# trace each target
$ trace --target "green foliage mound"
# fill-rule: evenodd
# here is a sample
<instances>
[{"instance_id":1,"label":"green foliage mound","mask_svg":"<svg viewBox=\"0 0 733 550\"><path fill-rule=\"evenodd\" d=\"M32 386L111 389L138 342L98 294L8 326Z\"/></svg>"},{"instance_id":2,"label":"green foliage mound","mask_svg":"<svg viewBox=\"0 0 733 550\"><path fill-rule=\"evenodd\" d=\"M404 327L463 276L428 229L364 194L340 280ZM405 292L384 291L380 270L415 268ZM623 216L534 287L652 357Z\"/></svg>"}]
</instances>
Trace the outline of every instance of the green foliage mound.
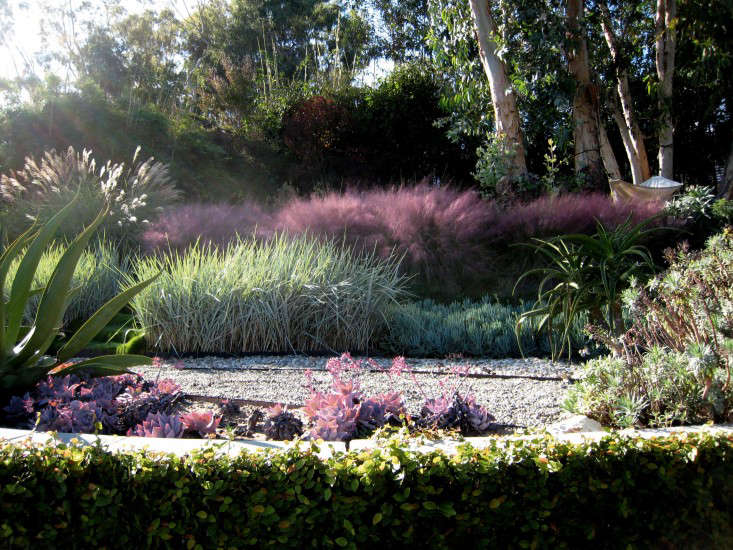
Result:
<instances>
[{"instance_id":1,"label":"green foliage mound","mask_svg":"<svg viewBox=\"0 0 733 550\"><path fill-rule=\"evenodd\" d=\"M437 452L414 454L395 441L378 451L346 454L322 461L311 451L246 453L234 458L217 457L213 449L186 458L107 453L96 447L4 445L0 449L0 542L8 548L94 547L119 548L438 548L602 548L726 548L733 540L730 512L733 505L733 442L729 436L695 435L640 441L618 436L576 446L551 439L497 443L483 451L464 447L454 457Z\"/></svg>"},{"instance_id":2,"label":"green foliage mound","mask_svg":"<svg viewBox=\"0 0 733 550\"><path fill-rule=\"evenodd\" d=\"M630 365L622 358L606 357L593 360L585 364L583 379L572 387L564 405L571 411L586 414L606 425L624 428L639 426L660 427L684 424L700 424L710 421L733 422L733 389L725 387L726 371L719 365L704 365L705 359L661 348L654 348L643 355L641 361ZM711 387L705 395L706 375L711 376Z\"/></svg>"},{"instance_id":3,"label":"green foliage mound","mask_svg":"<svg viewBox=\"0 0 733 550\"><path fill-rule=\"evenodd\" d=\"M442 304L429 300L396 306L391 310L387 332L381 345L387 352L411 356L444 356L450 354L460 354L503 358L508 357L519 357L523 354L531 356L545 356L550 354L552 347L547 331L538 331L537 323L524 323L519 330L519 342L515 330L515 325L520 315L530 309L530 304L523 303L517 306L499 303L490 297L485 297L478 301L465 300L448 304ZM580 316L573 321L570 333L573 349L580 349L589 342L583 331L583 327L588 318L584 316ZM556 346L559 334L552 334Z\"/></svg>"},{"instance_id":4,"label":"green foliage mound","mask_svg":"<svg viewBox=\"0 0 733 550\"><path fill-rule=\"evenodd\" d=\"M223 249L195 245L182 253L172 252L162 256L144 258L134 266L130 284L135 284L162 270L163 274L156 284L137 296L131 303L140 326L145 328L149 344L165 351L201 353L218 353L368 350L372 337L385 323L387 308L404 294L405 280L398 272L399 262L393 258L380 259L373 255L359 255L332 242L315 241L307 236L291 237L281 235L265 242L252 240L235 242Z\"/></svg>"},{"instance_id":5,"label":"green foliage mound","mask_svg":"<svg viewBox=\"0 0 733 550\"><path fill-rule=\"evenodd\" d=\"M661 426L708 421L733 421L733 386L731 382L731 360L733 356L733 234L726 231L711 238L703 251L688 253L685 248L667 254L671 264L667 271L652 279L644 287L634 284L623 296L632 327L618 339L598 328L594 330L595 335L616 351L617 358L600 359L586 365L586 378L571 391L567 405L572 409L611 425L622 426L640 425Z\"/></svg>"}]
</instances>

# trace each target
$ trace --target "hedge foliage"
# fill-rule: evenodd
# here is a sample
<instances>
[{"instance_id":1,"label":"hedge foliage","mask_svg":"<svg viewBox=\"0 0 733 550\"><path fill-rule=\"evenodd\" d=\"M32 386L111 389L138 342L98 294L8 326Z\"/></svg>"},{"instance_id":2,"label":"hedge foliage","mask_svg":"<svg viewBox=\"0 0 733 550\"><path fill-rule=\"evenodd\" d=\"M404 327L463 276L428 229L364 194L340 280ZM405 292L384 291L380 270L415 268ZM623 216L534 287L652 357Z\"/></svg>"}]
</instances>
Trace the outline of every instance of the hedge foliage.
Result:
<instances>
[{"instance_id":1,"label":"hedge foliage","mask_svg":"<svg viewBox=\"0 0 733 550\"><path fill-rule=\"evenodd\" d=\"M109 454L96 447L3 445L0 449L0 545L9 548L89 547L106 548L458 548L461 543L480 548L730 548L733 541L733 436L697 434L648 440L611 435L600 442L574 446L550 438L500 443L481 451L464 446L453 457L437 451L423 454L410 452L396 439L377 451L344 454L323 461L309 450L243 454L235 458L220 457L211 448L187 458L138 454Z\"/></svg>"}]
</instances>

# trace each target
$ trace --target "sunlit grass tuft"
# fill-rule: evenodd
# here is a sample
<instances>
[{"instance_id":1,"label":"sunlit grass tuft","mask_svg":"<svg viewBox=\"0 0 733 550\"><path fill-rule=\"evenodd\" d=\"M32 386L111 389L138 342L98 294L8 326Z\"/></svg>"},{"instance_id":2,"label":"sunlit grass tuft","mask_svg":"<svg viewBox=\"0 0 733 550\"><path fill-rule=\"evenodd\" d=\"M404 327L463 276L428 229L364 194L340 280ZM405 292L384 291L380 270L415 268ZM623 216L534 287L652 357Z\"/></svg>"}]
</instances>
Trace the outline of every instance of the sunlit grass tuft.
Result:
<instances>
[{"instance_id":1,"label":"sunlit grass tuft","mask_svg":"<svg viewBox=\"0 0 733 550\"><path fill-rule=\"evenodd\" d=\"M139 323L145 328L149 345L155 349L185 353L222 353L368 350L373 336L384 327L386 310L404 294L405 280L399 273L399 261L393 257L382 259L373 254L360 255L334 242L315 241L307 236L290 237L281 234L266 242L239 239L222 249L210 246L194 245L182 253L173 251L160 256L144 258L137 262L127 284L145 279L162 270L163 276L133 300L132 305Z\"/></svg>"}]
</instances>

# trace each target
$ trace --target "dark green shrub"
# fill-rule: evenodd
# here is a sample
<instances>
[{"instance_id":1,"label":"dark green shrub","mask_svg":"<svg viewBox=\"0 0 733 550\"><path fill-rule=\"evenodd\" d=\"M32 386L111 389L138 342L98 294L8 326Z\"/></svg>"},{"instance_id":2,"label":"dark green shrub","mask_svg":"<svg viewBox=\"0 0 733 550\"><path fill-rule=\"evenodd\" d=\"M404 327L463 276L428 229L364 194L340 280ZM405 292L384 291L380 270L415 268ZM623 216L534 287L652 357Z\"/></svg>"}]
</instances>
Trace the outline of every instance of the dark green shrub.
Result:
<instances>
[{"instance_id":1,"label":"dark green shrub","mask_svg":"<svg viewBox=\"0 0 733 550\"><path fill-rule=\"evenodd\" d=\"M580 548L728 548L733 542L733 529L730 519L733 508L733 441L730 436L694 435L642 441L612 435L602 441L574 446L554 440L511 441L479 451L465 447L455 457L436 452L414 454L395 442L377 451L340 455L324 461L311 451L244 454L236 458L217 457L212 449L186 459L135 454L109 454L95 447L5 445L0 448L0 543L9 548L103 547L108 548L438 548L524 548L547 549Z\"/></svg>"},{"instance_id":2,"label":"dark green shrub","mask_svg":"<svg viewBox=\"0 0 733 550\"><path fill-rule=\"evenodd\" d=\"M293 180L302 192L311 190L314 182L331 179L339 182L345 178L365 182L399 182L419 179L434 175L449 181L465 182L471 180L471 171L475 162L472 150L464 150L446 136L442 128L436 127L435 122L447 114L441 106L441 85L433 73L417 63L397 66L394 71L373 87L356 88L349 85L306 94L300 89L300 98L292 94L284 99L287 104L283 112L280 135L281 141L301 162ZM269 110L281 106L275 103Z\"/></svg>"}]
</instances>

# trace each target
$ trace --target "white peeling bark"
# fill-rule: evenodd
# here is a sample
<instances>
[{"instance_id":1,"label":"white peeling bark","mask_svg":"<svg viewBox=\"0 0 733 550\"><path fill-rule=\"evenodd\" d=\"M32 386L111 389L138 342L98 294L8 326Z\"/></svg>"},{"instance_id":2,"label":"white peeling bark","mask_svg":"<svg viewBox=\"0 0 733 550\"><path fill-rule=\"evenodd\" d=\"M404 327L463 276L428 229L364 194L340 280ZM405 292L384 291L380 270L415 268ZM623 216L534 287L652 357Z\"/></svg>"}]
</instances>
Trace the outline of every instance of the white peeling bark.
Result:
<instances>
[{"instance_id":1,"label":"white peeling bark","mask_svg":"<svg viewBox=\"0 0 733 550\"><path fill-rule=\"evenodd\" d=\"M601 155L605 170L610 178L617 180L621 179L621 172L614 152L610 144L605 127L601 121L599 124L599 136Z\"/></svg>"},{"instance_id":2,"label":"white peeling bark","mask_svg":"<svg viewBox=\"0 0 733 550\"><path fill-rule=\"evenodd\" d=\"M675 67L676 33L674 26L674 22L676 15L676 0L658 0L656 18L656 66L659 83L659 104L661 115L659 134L659 144L658 159L660 176L673 180L674 132L671 110L673 91L673 78Z\"/></svg>"},{"instance_id":3,"label":"white peeling bark","mask_svg":"<svg viewBox=\"0 0 733 550\"><path fill-rule=\"evenodd\" d=\"M622 66L620 51L617 38L612 27L610 13L605 0L598 3L602 13L601 22L605 39L616 67L617 93L621 108L621 118L614 116L622 136L631 168L633 179L633 183L637 185L649 178L651 174L643 135L634 114L632 97L628 80L628 74L626 68Z\"/></svg>"},{"instance_id":4,"label":"white peeling bark","mask_svg":"<svg viewBox=\"0 0 733 550\"><path fill-rule=\"evenodd\" d=\"M470 5L478 42L481 61L489 82L490 89L495 116L496 133L498 137L504 138L512 150L508 177L513 180L519 179L527 175L526 156L520 122L520 118L516 103L516 98L507 75L506 65L499 57L497 53L497 44L492 38L498 30L491 14L488 0L470 0Z\"/></svg>"},{"instance_id":5,"label":"white peeling bark","mask_svg":"<svg viewBox=\"0 0 733 550\"><path fill-rule=\"evenodd\" d=\"M632 182L637 185L641 183L645 180L636 152L635 145L631 136L631 133L625 119L618 106L614 104L610 106L612 114L620 133L622 140L630 165L632 176Z\"/></svg>"}]
</instances>

